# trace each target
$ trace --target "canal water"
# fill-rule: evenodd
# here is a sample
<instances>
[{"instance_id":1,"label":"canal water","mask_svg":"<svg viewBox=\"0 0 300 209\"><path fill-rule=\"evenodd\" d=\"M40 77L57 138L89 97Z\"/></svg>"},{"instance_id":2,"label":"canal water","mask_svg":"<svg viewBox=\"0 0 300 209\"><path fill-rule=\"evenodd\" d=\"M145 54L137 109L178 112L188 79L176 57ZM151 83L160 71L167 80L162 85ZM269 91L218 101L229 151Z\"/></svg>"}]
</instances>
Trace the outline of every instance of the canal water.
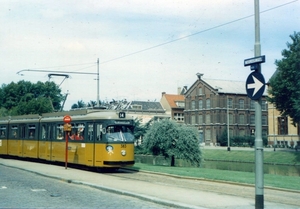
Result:
<instances>
[{"instance_id":1,"label":"canal water","mask_svg":"<svg viewBox=\"0 0 300 209\"><path fill-rule=\"evenodd\" d=\"M236 171L251 172L255 172L255 164L253 163L248 163L230 162L210 161L206 161L200 165L202 166L200 167L213 169L228 170ZM277 165L264 164L264 173L267 174L271 174L287 176L300 176L300 166Z\"/></svg>"}]
</instances>

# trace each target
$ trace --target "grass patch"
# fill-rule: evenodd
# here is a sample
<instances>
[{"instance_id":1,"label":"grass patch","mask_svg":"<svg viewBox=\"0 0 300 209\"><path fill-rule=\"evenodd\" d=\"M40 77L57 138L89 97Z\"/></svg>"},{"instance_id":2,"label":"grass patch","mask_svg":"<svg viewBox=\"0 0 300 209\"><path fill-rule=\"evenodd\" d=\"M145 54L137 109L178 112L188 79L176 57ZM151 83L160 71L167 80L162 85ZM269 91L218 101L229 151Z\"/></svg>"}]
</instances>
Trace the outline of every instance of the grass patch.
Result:
<instances>
[{"instance_id":1,"label":"grass patch","mask_svg":"<svg viewBox=\"0 0 300 209\"><path fill-rule=\"evenodd\" d=\"M213 150L203 149L202 151L202 155L205 161L206 160L226 161L237 162L250 162L255 163L255 154L254 150L252 151L231 151L229 152L225 150ZM264 154L264 163L275 164L299 165L300 165L300 152L290 151L266 151L262 154Z\"/></svg>"},{"instance_id":2,"label":"grass patch","mask_svg":"<svg viewBox=\"0 0 300 209\"><path fill-rule=\"evenodd\" d=\"M187 167L177 167L161 166L157 166L146 164L140 163L136 163L132 168L136 170L142 170L161 173L169 174L187 177L203 178L205 179L226 181L233 182L250 184L255 185L255 173L234 171L222 170L211 169ZM264 174L264 185L272 187L289 189L296 190L300 190L300 185L299 187L300 182L299 177L295 176L283 176L268 174Z\"/></svg>"}]
</instances>

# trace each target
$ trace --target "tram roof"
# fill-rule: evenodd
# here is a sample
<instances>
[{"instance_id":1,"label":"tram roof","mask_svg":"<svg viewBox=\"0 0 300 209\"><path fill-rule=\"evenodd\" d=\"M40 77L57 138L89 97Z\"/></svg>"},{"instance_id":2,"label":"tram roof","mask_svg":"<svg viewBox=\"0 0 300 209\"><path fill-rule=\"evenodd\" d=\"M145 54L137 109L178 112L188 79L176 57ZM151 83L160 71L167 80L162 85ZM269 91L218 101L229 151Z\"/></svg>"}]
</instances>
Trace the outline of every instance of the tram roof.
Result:
<instances>
[{"instance_id":1,"label":"tram roof","mask_svg":"<svg viewBox=\"0 0 300 209\"><path fill-rule=\"evenodd\" d=\"M63 117L67 115L71 117L72 119L77 120L86 120L107 119L115 119L119 120L119 112L121 111L102 109L79 109L81 110L64 111L60 112L44 113L42 115L36 114L29 115L13 116L8 116L0 118L0 123L19 122L38 122L39 120L44 121L55 121L59 122L59 121L63 122ZM122 119L128 120L132 118L128 114L127 117Z\"/></svg>"}]
</instances>

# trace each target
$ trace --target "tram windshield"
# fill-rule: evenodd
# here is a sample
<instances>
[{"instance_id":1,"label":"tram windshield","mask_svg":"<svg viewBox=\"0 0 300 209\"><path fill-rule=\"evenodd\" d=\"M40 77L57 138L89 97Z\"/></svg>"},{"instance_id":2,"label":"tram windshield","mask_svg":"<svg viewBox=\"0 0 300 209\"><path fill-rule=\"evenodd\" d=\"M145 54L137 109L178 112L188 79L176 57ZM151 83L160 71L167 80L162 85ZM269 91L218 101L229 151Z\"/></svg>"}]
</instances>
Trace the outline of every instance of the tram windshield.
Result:
<instances>
[{"instance_id":1,"label":"tram windshield","mask_svg":"<svg viewBox=\"0 0 300 209\"><path fill-rule=\"evenodd\" d=\"M132 142L134 141L134 137L132 131L129 126L125 126L117 125L119 126L113 125L115 126L108 126L106 129L106 138L108 142L114 142L123 141Z\"/></svg>"}]
</instances>

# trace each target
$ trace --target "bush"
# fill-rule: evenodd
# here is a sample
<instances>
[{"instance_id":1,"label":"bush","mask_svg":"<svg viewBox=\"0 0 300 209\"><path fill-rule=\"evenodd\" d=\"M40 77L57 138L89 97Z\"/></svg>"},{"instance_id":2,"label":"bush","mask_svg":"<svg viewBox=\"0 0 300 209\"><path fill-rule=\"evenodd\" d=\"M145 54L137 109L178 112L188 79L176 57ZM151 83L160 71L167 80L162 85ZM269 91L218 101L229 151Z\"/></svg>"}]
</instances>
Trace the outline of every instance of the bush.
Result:
<instances>
[{"instance_id":1,"label":"bush","mask_svg":"<svg viewBox=\"0 0 300 209\"><path fill-rule=\"evenodd\" d=\"M176 158L185 160L189 162L193 165L200 166L201 158L201 152L199 144L198 133L195 128L188 127L184 125L180 125L170 120L155 121L147 132L144 138L144 142L142 145L145 149L153 155L161 155L174 161ZM174 162L170 164L174 165Z\"/></svg>"}]
</instances>

